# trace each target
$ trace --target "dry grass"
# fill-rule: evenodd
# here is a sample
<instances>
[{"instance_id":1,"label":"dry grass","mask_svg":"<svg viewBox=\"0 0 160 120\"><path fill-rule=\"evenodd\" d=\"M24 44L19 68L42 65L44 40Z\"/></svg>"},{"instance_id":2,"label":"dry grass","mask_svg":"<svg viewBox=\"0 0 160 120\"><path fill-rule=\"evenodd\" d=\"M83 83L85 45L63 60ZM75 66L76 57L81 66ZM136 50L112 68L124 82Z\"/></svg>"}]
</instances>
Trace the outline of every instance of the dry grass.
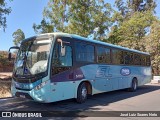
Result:
<instances>
[{"instance_id":1,"label":"dry grass","mask_svg":"<svg viewBox=\"0 0 160 120\"><path fill-rule=\"evenodd\" d=\"M11 97L11 90L10 92L11 84L11 77L9 76L3 77L5 76L0 76L0 98Z\"/></svg>"}]
</instances>

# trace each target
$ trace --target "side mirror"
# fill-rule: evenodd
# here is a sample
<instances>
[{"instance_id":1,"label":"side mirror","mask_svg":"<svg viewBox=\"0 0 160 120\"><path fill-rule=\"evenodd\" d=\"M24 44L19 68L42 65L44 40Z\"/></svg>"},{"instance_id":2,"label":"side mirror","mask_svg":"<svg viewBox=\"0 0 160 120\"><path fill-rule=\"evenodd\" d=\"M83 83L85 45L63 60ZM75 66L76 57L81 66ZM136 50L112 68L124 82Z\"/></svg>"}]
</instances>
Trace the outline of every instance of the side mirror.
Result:
<instances>
[{"instance_id":1,"label":"side mirror","mask_svg":"<svg viewBox=\"0 0 160 120\"><path fill-rule=\"evenodd\" d=\"M62 47L61 48L61 56L65 56L66 54L66 47L64 46Z\"/></svg>"},{"instance_id":2,"label":"side mirror","mask_svg":"<svg viewBox=\"0 0 160 120\"><path fill-rule=\"evenodd\" d=\"M11 56L12 56L10 51L8 55L8 60L11 61Z\"/></svg>"},{"instance_id":3,"label":"side mirror","mask_svg":"<svg viewBox=\"0 0 160 120\"><path fill-rule=\"evenodd\" d=\"M8 60L11 61L12 57L12 55L10 51L12 49L18 49L19 51L20 47L16 46L11 47L9 49Z\"/></svg>"},{"instance_id":4,"label":"side mirror","mask_svg":"<svg viewBox=\"0 0 160 120\"><path fill-rule=\"evenodd\" d=\"M58 41L61 45L61 56L65 56L66 54L66 48L67 47L63 46L63 41L61 39L57 39L57 43Z\"/></svg>"}]
</instances>

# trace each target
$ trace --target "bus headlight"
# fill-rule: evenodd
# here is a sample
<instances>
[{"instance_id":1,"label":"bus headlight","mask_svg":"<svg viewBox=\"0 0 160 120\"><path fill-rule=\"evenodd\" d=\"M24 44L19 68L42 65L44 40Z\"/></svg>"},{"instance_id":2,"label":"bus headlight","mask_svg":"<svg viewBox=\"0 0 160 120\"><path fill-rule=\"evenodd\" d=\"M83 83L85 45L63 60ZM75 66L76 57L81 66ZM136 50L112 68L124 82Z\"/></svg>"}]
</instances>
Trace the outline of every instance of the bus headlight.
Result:
<instances>
[{"instance_id":1,"label":"bus headlight","mask_svg":"<svg viewBox=\"0 0 160 120\"><path fill-rule=\"evenodd\" d=\"M47 81L44 82L35 87L35 90L39 90L48 83L47 82Z\"/></svg>"}]
</instances>

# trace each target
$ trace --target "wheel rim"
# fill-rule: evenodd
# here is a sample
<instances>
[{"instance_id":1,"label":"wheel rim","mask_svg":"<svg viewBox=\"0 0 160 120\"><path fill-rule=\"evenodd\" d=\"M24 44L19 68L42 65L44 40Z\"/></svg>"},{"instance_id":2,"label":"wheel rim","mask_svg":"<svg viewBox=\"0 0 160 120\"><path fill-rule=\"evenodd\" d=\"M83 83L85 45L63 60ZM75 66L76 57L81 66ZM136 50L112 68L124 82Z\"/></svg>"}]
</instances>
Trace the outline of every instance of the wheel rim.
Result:
<instances>
[{"instance_id":1,"label":"wheel rim","mask_svg":"<svg viewBox=\"0 0 160 120\"><path fill-rule=\"evenodd\" d=\"M81 94L83 99L85 99L87 96L87 89L84 87L83 86Z\"/></svg>"}]
</instances>

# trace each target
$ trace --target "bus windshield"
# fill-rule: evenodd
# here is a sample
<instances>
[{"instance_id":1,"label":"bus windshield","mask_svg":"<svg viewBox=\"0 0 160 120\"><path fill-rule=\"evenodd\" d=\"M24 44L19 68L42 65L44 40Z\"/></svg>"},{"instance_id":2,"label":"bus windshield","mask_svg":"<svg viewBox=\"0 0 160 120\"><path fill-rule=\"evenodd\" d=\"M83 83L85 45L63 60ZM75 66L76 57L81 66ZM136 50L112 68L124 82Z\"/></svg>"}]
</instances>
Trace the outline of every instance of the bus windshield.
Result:
<instances>
[{"instance_id":1,"label":"bus windshield","mask_svg":"<svg viewBox=\"0 0 160 120\"><path fill-rule=\"evenodd\" d=\"M39 39L33 39L26 41L22 42L19 52L18 52L15 64L14 72L15 70L15 75L21 75L19 76L26 75L33 75L44 72L48 69L47 68L49 53L51 44L51 40L49 38L47 39L42 38L44 39L37 38Z\"/></svg>"}]
</instances>

